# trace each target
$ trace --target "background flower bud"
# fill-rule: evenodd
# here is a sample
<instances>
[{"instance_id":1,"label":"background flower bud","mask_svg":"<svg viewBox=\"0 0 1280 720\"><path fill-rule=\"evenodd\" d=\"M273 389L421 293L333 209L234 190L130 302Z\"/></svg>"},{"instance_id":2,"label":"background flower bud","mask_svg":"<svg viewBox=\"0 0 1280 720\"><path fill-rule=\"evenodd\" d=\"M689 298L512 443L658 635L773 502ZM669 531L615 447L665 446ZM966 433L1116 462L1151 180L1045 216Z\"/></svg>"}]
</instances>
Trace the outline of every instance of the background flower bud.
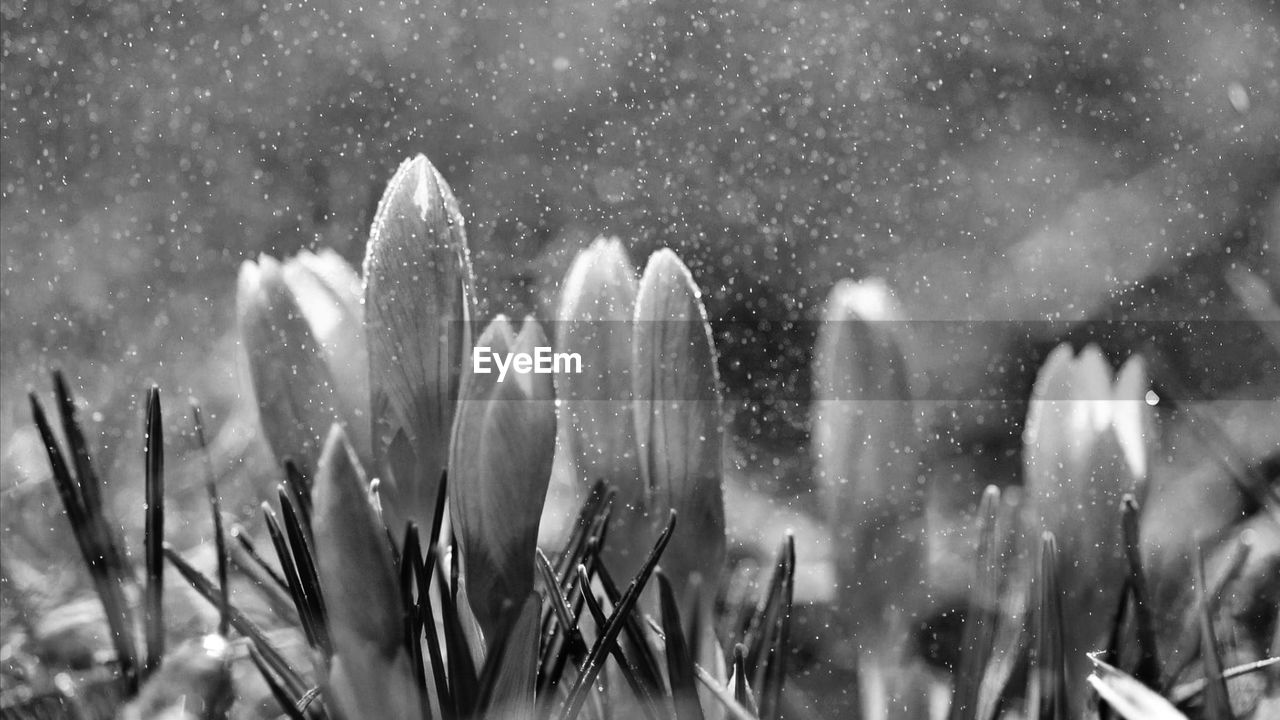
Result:
<instances>
[{"instance_id":1,"label":"background flower bud","mask_svg":"<svg viewBox=\"0 0 1280 720\"><path fill-rule=\"evenodd\" d=\"M642 275L637 296L631 371L638 452L649 523L647 539L655 537L658 529L666 523L670 508L678 512L677 526L661 562L678 595L683 594L693 573L699 573L704 580L703 597L713 597L722 571L725 552L725 525L722 480L722 403L715 349L700 292L687 268L670 249L662 249L652 254ZM642 558L650 542L632 543Z\"/></svg>"},{"instance_id":2,"label":"background flower bud","mask_svg":"<svg viewBox=\"0 0 1280 720\"><path fill-rule=\"evenodd\" d=\"M374 468L386 481L388 521L394 536L401 532L405 520L414 519L421 528L429 527L441 475L445 467L462 369L470 346L469 319L472 315L472 277L461 212L447 182L423 155L403 163L388 185L375 216L364 265L366 329L369 351Z\"/></svg>"},{"instance_id":3,"label":"background flower bud","mask_svg":"<svg viewBox=\"0 0 1280 720\"><path fill-rule=\"evenodd\" d=\"M638 460L635 448L634 417L631 405L631 379L632 323L638 284L635 272L618 238L599 238L577 255L561 287L557 312L556 345L558 351L579 353L583 359L581 373L556 375L555 382L562 413L562 436L576 462L580 477L589 485L602 478L621 491L632 490L630 495L619 497L619 502L637 506L641 503Z\"/></svg>"},{"instance_id":4,"label":"background flower bud","mask_svg":"<svg viewBox=\"0 0 1280 720\"><path fill-rule=\"evenodd\" d=\"M1023 441L1028 537L1036 537L1045 530L1053 533L1059 542L1059 572L1066 625L1071 631L1067 640L1068 667L1073 682L1082 681L1088 669L1086 653L1102 648L1117 603L1126 571L1118 510L1124 493L1139 493L1147 475L1147 440L1151 427L1150 410L1145 401L1147 382L1143 360L1135 355L1126 362L1113 381L1112 369L1098 348L1092 344L1076 355L1070 346L1064 343L1051 352L1035 381Z\"/></svg>"},{"instance_id":5,"label":"background flower bud","mask_svg":"<svg viewBox=\"0 0 1280 720\"><path fill-rule=\"evenodd\" d=\"M814 363L813 446L819 483L827 495L828 516L836 541L835 560L841 611L861 640L876 645L878 638L898 627L917 599L923 596L924 524L924 494L918 480L918 443L907 363L897 332L902 316L886 284L879 279L862 281L842 280L831 291L819 331Z\"/></svg>"},{"instance_id":6,"label":"background flower bud","mask_svg":"<svg viewBox=\"0 0 1280 720\"><path fill-rule=\"evenodd\" d=\"M553 385L550 374L508 372L501 382L497 372L475 373L466 372L453 439L449 493L451 517L462 555L468 590L476 620L489 638L501 625L506 607L518 608L533 589L537 535L548 486L555 447L556 425ZM518 336L504 316L498 316L481 334L476 346L489 348L494 353L534 353L536 348L550 345L538 322L527 317Z\"/></svg>"},{"instance_id":7,"label":"background flower bud","mask_svg":"<svg viewBox=\"0 0 1280 720\"><path fill-rule=\"evenodd\" d=\"M256 262L246 261L241 265L237 289L237 309L239 332L245 350L264 435L278 462L291 457L309 475L319 454L324 436L330 426L341 418L333 377L309 323L284 277L280 263L265 254Z\"/></svg>"}]
</instances>

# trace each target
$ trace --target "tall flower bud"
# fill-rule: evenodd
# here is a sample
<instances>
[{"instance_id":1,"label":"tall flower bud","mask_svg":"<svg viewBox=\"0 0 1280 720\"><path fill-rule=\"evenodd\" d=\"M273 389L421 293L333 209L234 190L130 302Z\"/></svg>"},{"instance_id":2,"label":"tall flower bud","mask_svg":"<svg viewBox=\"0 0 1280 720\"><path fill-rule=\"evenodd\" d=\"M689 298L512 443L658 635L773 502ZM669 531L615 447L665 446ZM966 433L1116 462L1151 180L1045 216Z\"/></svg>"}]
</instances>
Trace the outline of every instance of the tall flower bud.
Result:
<instances>
[{"instance_id":1,"label":"tall flower bud","mask_svg":"<svg viewBox=\"0 0 1280 720\"><path fill-rule=\"evenodd\" d=\"M877 279L856 282L848 279L837 284L830 293L818 337L814 363L813 445L819 482L827 495L830 524L836 534L838 595L843 599L842 613L851 621L860 641L875 646L911 613L913 600L922 596L924 550L924 492L918 482L917 438L909 370L898 332L902 315L885 282Z\"/></svg>"},{"instance_id":2,"label":"tall flower bud","mask_svg":"<svg viewBox=\"0 0 1280 720\"><path fill-rule=\"evenodd\" d=\"M503 621L505 608L518 608L533 589L538 528L548 487L555 447L556 423L552 375L510 368L503 379L496 367L480 373L470 366L465 376L453 440L449 493L451 517L461 549L471 607L485 635L491 639ZM517 336L507 319L499 315L482 333L475 347L504 358L523 353L534 357L537 349L550 346L538 322L528 317Z\"/></svg>"},{"instance_id":3,"label":"tall flower bud","mask_svg":"<svg viewBox=\"0 0 1280 720\"><path fill-rule=\"evenodd\" d=\"M399 535L406 520L415 520L420 527L429 527L439 484L446 463L462 368L470 347L469 319L473 314L471 270L461 211L446 181L423 155L403 163L388 185L376 213L364 263L366 332L369 349L373 455L377 472L383 477L387 496L384 506L393 535Z\"/></svg>"},{"instance_id":4,"label":"tall flower bud","mask_svg":"<svg viewBox=\"0 0 1280 720\"><path fill-rule=\"evenodd\" d=\"M1147 382L1144 364L1140 357L1131 357L1115 377L1100 350L1091 344L1078 355L1065 343L1051 352L1035 381L1023 439L1024 479L1030 538L1045 530L1054 533L1060 545L1059 568L1067 627L1071 628L1067 651L1073 683L1083 681L1088 668L1086 653L1103 647L1126 570L1118 511L1124 493L1137 493L1146 480L1148 460L1146 446L1152 423L1146 399Z\"/></svg>"},{"instance_id":5,"label":"tall flower bud","mask_svg":"<svg viewBox=\"0 0 1280 720\"><path fill-rule=\"evenodd\" d=\"M345 429L361 457L367 458L370 450L369 431L369 376L368 353L364 331L364 319L361 280L356 271L332 249L325 249L318 252L304 251L289 259L283 264L283 276L306 318L317 343L322 350L334 381Z\"/></svg>"},{"instance_id":6,"label":"tall flower bud","mask_svg":"<svg viewBox=\"0 0 1280 720\"><path fill-rule=\"evenodd\" d=\"M240 268L237 290L237 312L240 337L245 349L262 427L268 444L278 460L292 458L309 474L314 467L325 435L332 424L341 419L340 404L332 374L310 324L286 280L279 261L263 254L257 262L245 261Z\"/></svg>"},{"instance_id":7,"label":"tall flower bud","mask_svg":"<svg viewBox=\"0 0 1280 720\"><path fill-rule=\"evenodd\" d=\"M675 532L660 562L679 594L685 593L694 572L704 578L703 597L714 597L725 557L725 525L722 480L722 403L716 353L700 292L687 268L670 249L662 249L651 255L640 281L636 304L631 375L640 470L648 519L646 541L655 538L672 508L679 513ZM639 543L637 554L642 556L652 542Z\"/></svg>"},{"instance_id":8,"label":"tall flower bud","mask_svg":"<svg viewBox=\"0 0 1280 720\"><path fill-rule=\"evenodd\" d=\"M638 285L636 274L618 238L599 238L577 255L562 285L557 310L556 346L560 352L579 353L583 359L581 373L556 375L556 391L561 405L563 434L582 478L589 484L603 478L620 491L619 501L637 507L641 506L638 459L635 451L634 417L631 405L631 380L632 322Z\"/></svg>"},{"instance_id":9,"label":"tall flower bud","mask_svg":"<svg viewBox=\"0 0 1280 720\"><path fill-rule=\"evenodd\" d=\"M345 718L372 717L407 720L422 717L422 703L403 642L403 608L387 534L369 501L368 483L341 428L335 425L327 438L319 464L314 487L314 530L317 570L326 607L334 651L327 689Z\"/></svg>"}]
</instances>

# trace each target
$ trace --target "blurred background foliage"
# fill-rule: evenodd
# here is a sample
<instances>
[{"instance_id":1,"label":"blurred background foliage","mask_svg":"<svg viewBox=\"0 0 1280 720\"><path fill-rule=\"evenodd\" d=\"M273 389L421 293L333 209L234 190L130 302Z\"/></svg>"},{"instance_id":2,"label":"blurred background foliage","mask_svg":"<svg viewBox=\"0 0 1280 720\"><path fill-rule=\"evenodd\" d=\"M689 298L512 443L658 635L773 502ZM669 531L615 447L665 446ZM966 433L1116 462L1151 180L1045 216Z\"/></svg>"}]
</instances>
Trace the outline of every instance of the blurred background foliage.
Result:
<instances>
[{"instance_id":1,"label":"blurred background foliage","mask_svg":"<svg viewBox=\"0 0 1280 720\"><path fill-rule=\"evenodd\" d=\"M599 233L620 235L636 260L663 245L678 249L704 289L731 395L736 435L754 439L756 465L801 464L814 321L831 284L843 277L885 276L913 319L1239 318L1221 272L1242 262L1276 289L1280 263L1280 91L1278 10L1269 0L1096 2L1092 0L633 1L439 2L2 2L3 157L0 161L3 255L0 434L6 495L46 473L22 396L53 365L65 368L93 414L103 466L137 476L142 392L154 380L172 397L200 396L217 426L247 391L232 334L234 273L243 259L328 245L358 264L377 198L398 162L418 151L430 156L463 201L485 312L531 310L543 316L572 254ZM924 382L947 385L947 395L1007 397L1006 387L1026 388L1053 339L984 323L970 328L967 356L929 352L930 338L917 338ZM1212 396L1227 396L1260 366L1256 349L1207 362L1190 347L1151 363ZM1020 411L999 401L989 410L952 407L980 455L988 445L1012 473ZM7 500L5 528L24 506Z\"/></svg>"}]
</instances>

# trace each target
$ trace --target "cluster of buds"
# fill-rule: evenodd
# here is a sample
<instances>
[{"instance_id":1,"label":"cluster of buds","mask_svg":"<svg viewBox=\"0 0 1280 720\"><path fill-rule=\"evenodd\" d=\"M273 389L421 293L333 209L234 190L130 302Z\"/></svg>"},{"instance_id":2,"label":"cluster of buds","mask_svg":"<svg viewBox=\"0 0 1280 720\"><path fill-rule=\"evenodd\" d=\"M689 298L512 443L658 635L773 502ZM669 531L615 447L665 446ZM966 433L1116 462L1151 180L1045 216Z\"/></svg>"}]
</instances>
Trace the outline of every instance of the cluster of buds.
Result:
<instances>
[{"instance_id":1,"label":"cluster of buds","mask_svg":"<svg viewBox=\"0 0 1280 720\"><path fill-rule=\"evenodd\" d=\"M399 167L379 204L367 248L362 281L335 253L303 254L281 263L267 256L242 266L238 295L240 329L266 441L278 460L290 460L312 484L317 575L326 602L333 656L327 661L329 690L344 715L377 717L419 717L425 702L412 683L395 565L407 527L432 528L442 484L447 483L448 517L461 570L459 599L479 629L479 646L503 642L503 629L526 614L534 591L538 535L557 439L556 394L563 399L561 423L566 445L586 481L604 480L618 490L609 544L621 578L638 569L674 509L680 519L663 559L664 573L683 596L701 580L718 581L725 552L721 467L721 396L710 330L696 284L672 251L655 252L638 281L618 240L599 240L578 257L560 294L558 346L582 355L580 373L481 373L471 361L475 299L462 214L447 184L426 158L418 156ZM498 356L529 355L550 343L538 322L528 317L518 330L500 314L479 333L474 345Z\"/></svg>"}]
</instances>

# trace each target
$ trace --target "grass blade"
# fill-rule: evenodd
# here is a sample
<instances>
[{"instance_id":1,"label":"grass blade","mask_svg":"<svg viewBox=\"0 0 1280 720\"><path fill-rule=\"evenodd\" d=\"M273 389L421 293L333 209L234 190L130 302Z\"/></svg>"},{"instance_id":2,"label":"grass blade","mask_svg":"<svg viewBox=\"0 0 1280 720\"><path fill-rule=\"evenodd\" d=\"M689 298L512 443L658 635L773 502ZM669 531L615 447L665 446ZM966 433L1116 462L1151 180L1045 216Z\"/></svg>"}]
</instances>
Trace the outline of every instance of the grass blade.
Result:
<instances>
[{"instance_id":1,"label":"grass blade","mask_svg":"<svg viewBox=\"0 0 1280 720\"><path fill-rule=\"evenodd\" d=\"M218 586L221 591L219 610L220 614L218 634L226 638L229 632L229 569L230 559L222 520L220 500L216 487L211 457L208 447L201 410L193 398L190 403L193 427L205 468L205 487L212 514L215 546L218 560Z\"/></svg>"},{"instance_id":2,"label":"grass blade","mask_svg":"<svg viewBox=\"0 0 1280 720\"><path fill-rule=\"evenodd\" d=\"M440 610L443 627L450 689L454 704L454 715L459 718L469 718L478 707L479 691L479 680L457 605L456 596L449 586L438 545L431 549L432 559L437 566L435 576L441 602Z\"/></svg>"},{"instance_id":3,"label":"grass blade","mask_svg":"<svg viewBox=\"0 0 1280 720\"><path fill-rule=\"evenodd\" d=\"M327 654L332 654L332 648L327 627L327 613L312 549L313 543L309 526L309 518L304 522L285 488L280 487L278 491L285 528L295 563L301 589L308 605L319 647Z\"/></svg>"},{"instance_id":4,"label":"grass blade","mask_svg":"<svg viewBox=\"0 0 1280 720\"><path fill-rule=\"evenodd\" d=\"M1200 626L1201 648L1206 686L1204 692L1204 702L1205 717L1209 720L1232 720L1233 716L1231 708L1228 689L1223 676L1223 666L1213 625L1213 612L1205 578L1204 562L1201 548L1197 544L1194 561L1194 579L1198 597L1198 613Z\"/></svg>"},{"instance_id":5,"label":"grass blade","mask_svg":"<svg viewBox=\"0 0 1280 720\"><path fill-rule=\"evenodd\" d=\"M1032 678L1032 711L1038 720L1066 720L1070 717L1067 691L1068 685L1061 603L1057 577L1057 543L1053 533L1046 531L1042 536L1037 608L1033 673Z\"/></svg>"},{"instance_id":6,"label":"grass blade","mask_svg":"<svg viewBox=\"0 0 1280 720\"><path fill-rule=\"evenodd\" d=\"M316 649L320 647L316 626L309 599L307 598L292 555L274 512L267 502L263 502L261 506L269 534L287 583L289 594L300 619L308 644Z\"/></svg>"},{"instance_id":7,"label":"grass blade","mask_svg":"<svg viewBox=\"0 0 1280 720\"><path fill-rule=\"evenodd\" d=\"M113 574L108 566L118 550L101 530L106 524L102 522L100 505L95 511L97 519L92 516L82 492L82 484L73 477L37 397L32 392L29 396L33 416L50 462L51 473L78 546L88 569L96 591L103 605L125 688L130 695L136 692L139 684L138 659L131 614L123 592L123 574ZM75 423L64 416L64 422Z\"/></svg>"},{"instance_id":8,"label":"grass blade","mask_svg":"<svg viewBox=\"0 0 1280 720\"><path fill-rule=\"evenodd\" d=\"M658 583L662 625L664 634L669 683L676 720L703 720L703 715L698 702L692 658L680 616L678 603L670 582L662 571L658 570L655 574Z\"/></svg>"},{"instance_id":9,"label":"grass blade","mask_svg":"<svg viewBox=\"0 0 1280 720\"><path fill-rule=\"evenodd\" d=\"M633 611L643 589L668 543L676 525L676 514L673 509L666 525L642 567L629 586L589 653L579 676L570 690L559 716L561 720L574 720L577 716L603 666L603 659L610 646L615 643L625 624L625 618Z\"/></svg>"},{"instance_id":10,"label":"grass blade","mask_svg":"<svg viewBox=\"0 0 1280 720\"><path fill-rule=\"evenodd\" d=\"M252 661L259 671L267 685L269 690L287 717L291 720L305 720L305 716L298 708L289 693L283 686L257 647L249 645L249 654Z\"/></svg>"},{"instance_id":11,"label":"grass blade","mask_svg":"<svg viewBox=\"0 0 1280 720\"><path fill-rule=\"evenodd\" d=\"M653 693L639 678L635 666L618 643L614 643L610 652L621 669L624 678L635 695L641 702L641 708L648 720L658 720L663 714ZM609 621L598 601L592 593L589 579L585 565L578 565L579 586L581 596L598 629L604 629Z\"/></svg>"},{"instance_id":12,"label":"grass blade","mask_svg":"<svg viewBox=\"0 0 1280 720\"><path fill-rule=\"evenodd\" d=\"M1136 627L1139 658L1134 670L1134 677L1147 686L1154 688L1159 686L1160 670L1153 617L1145 575L1142 565L1138 522L1140 510L1133 494L1126 494L1122 500L1122 522L1125 552L1129 572L1128 580L1132 601L1131 605Z\"/></svg>"},{"instance_id":13,"label":"grass blade","mask_svg":"<svg viewBox=\"0 0 1280 720\"><path fill-rule=\"evenodd\" d=\"M149 676L159 668L164 654L165 633L163 608L164 478L164 456L162 419L159 387L152 387L148 393L145 426L145 488L146 508L144 537L145 545L146 593L144 621L146 640L146 654L143 675Z\"/></svg>"}]
</instances>

